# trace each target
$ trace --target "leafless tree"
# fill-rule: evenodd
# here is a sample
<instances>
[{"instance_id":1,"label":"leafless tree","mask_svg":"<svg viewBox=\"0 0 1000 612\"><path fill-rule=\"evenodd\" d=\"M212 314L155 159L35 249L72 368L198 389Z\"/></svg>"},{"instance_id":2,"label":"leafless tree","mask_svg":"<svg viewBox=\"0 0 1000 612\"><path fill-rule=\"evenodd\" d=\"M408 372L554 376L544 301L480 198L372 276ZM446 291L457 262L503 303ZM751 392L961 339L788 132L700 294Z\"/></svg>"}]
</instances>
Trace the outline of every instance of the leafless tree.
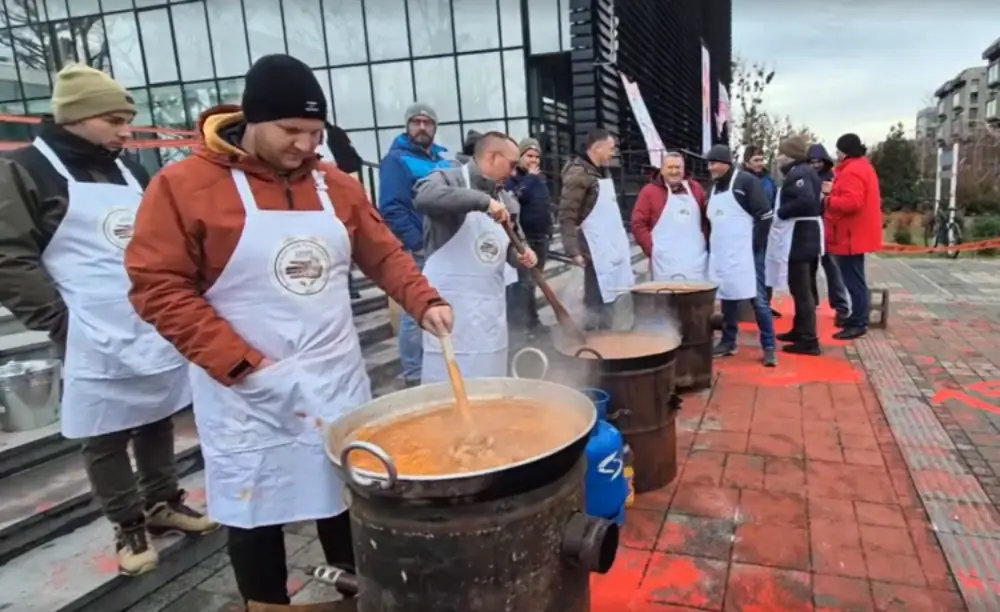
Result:
<instances>
[{"instance_id":1,"label":"leafless tree","mask_svg":"<svg viewBox=\"0 0 1000 612\"><path fill-rule=\"evenodd\" d=\"M734 127L731 131L731 145L734 150L740 150L752 144L760 146L767 156L772 156L776 151L781 140L793 134L801 134L811 143L818 142L819 138L806 126L794 127L791 118L787 116L783 118L766 111L764 104L766 91L775 76L775 71L763 64L755 62L749 63L744 59L737 57L733 62L733 77L732 95L734 111Z\"/></svg>"},{"instance_id":2,"label":"leafless tree","mask_svg":"<svg viewBox=\"0 0 1000 612\"><path fill-rule=\"evenodd\" d=\"M4 26L9 26L13 43L13 53L20 67L43 71L57 71L69 62L82 62L99 69L107 69L109 61L109 50L101 16L84 16L60 21L46 22L44 14L39 10L41 3L33 0L6 0L7 11Z\"/></svg>"}]
</instances>

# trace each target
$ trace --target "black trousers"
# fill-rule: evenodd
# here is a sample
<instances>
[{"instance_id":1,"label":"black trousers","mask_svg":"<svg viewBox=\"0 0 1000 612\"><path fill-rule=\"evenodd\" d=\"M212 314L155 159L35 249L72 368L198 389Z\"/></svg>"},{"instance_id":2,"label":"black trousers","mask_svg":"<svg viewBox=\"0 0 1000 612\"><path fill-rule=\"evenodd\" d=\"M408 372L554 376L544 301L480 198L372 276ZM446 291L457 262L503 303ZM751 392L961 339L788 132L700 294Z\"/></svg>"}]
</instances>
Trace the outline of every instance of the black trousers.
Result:
<instances>
[{"instance_id":1,"label":"black trousers","mask_svg":"<svg viewBox=\"0 0 1000 612\"><path fill-rule=\"evenodd\" d=\"M507 299L508 323L514 329L525 329L532 330L536 329L541 325L536 297L536 285L531 271L518 266L518 282L507 287ZM550 238L546 236L526 236L526 244L536 253L538 261L537 268L543 271L547 261Z\"/></svg>"},{"instance_id":2,"label":"black trousers","mask_svg":"<svg viewBox=\"0 0 1000 612\"><path fill-rule=\"evenodd\" d=\"M248 529L228 527L228 551L239 591L244 600L270 604L288 605L290 601L286 585L288 576L283 525L270 525ZM353 571L354 563L349 512L345 511L337 516L316 521L318 538L328 565Z\"/></svg>"},{"instance_id":3,"label":"black trousers","mask_svg":"<svg viewBox=\"0 0 1000 612\"><path fill-rule=\"evenodd\" d=\"M598 279L593 263L588 259L585 269L584 284L584 304L587 309L587 320L584 324L584 328L588 330L606 330L611 329L613 321L613 304L605 304L602 296Z\"/></svg>"},{"instance_id":4,"label":"black trousers","mask_svg":"<svg viewBox=\"0 0 1000 612\"><path fill-rule=\"evenodd\" d=\"M791 261L788 265L788 283L795 310L792 330L799 338L799 344L818 344L816 316L817 300L815 294L815 270L818 260L806 260L804 261Z\"/></svg>"}]
</instances>

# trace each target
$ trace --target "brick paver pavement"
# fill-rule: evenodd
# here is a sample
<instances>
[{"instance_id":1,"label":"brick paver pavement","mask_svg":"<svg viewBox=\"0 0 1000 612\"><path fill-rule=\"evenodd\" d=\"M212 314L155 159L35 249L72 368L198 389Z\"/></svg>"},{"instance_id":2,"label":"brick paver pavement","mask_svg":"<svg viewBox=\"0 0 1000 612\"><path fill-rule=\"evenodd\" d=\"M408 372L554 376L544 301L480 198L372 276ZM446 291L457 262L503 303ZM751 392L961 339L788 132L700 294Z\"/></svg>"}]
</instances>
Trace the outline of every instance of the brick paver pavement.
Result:
<instances>
[{"instance_id":1,"label":"brick paver pavement","mask_svg":"<svg viewBox=\"0 0 1000 612\"><path fill-rule=\"evenodd\" d=\"M875 330L856 344L830 341L832 314L822 312L826 354L820 358L784 356L777 370L762 369L751 327L744 328L740 354L719 364L717 384L708 392L687 396L678 422L680 471L677 480L665 489L639 497L630 512L619 557L611 574L593 578L593 612L722 610L726 612L865 611L1000 611L1000 479L1000 262L886 259L871 262L873 285L891 289L893 307L888 330ZM222 552L134 610L236 610L231 574ZM330 596L296 569L320 562L318 544L307 528L288 534L293 570L290 585L303 602ZM790 325L787 316L778 322L779 332Z\"/></svg>"}]
</instances>

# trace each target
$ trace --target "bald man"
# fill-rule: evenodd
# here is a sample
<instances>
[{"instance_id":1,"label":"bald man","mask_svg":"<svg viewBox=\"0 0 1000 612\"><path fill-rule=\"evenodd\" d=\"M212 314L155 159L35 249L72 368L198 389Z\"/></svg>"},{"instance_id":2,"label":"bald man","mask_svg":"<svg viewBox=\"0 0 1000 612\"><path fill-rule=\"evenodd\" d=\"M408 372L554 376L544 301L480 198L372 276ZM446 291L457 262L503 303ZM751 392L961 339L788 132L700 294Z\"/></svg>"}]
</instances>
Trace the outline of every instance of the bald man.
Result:
<instances>
[{"instance_id":1,"label":"bald man","mask_svg":"<svg viewBox=\"0 0 1000 612\"><path fill-rule=\"evenodd\" d=\"M488 132L475 143L473 159L461 167L437 170L417 184L414 207L425 215L424 240L427 256L424 273L428 280L455 309L455 326L452 338L459 367L466 378L506 377L508 368L508 340L506 310L506 285L518 279L512 265L535 266L538 259L529 248L519 256L501 225L510 221L511 196L502 188L519 161L518 146L504 133ZM439 339L424 331L423 348L422 384L449 380Z\"/></svg>"}]
</instances>

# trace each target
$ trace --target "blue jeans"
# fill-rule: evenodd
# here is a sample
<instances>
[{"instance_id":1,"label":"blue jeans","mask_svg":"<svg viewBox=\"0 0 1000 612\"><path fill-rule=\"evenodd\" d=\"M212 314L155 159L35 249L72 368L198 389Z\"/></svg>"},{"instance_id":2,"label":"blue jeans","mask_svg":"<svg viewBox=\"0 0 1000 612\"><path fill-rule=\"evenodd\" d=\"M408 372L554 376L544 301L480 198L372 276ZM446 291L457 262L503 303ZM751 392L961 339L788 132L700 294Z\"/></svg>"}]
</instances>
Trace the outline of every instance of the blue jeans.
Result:
<instances>
[{"instance_id":1,"label":"blue jeans","mask_svg":"<svg viewBox=\"0 0 1000 612\"><path fill-rule=\"evenodd\" d=\"M764 268L765 252L754 253L757 290L757 296L752 300L756 319L760 334L760 343L763 350L775 350L775 335L773 318L767 295L767 288L764 281L765 277ZM737 344L740 300L721 300L723 323L721 343L726 346L735 348Z\"/></svg>"},{"instance_id":2,"label":"blue jeans","mask_svg":"<svg viewBox=\"0 0 1000 612\"><path fill-rule=\"evenodd\" d=\"M850 305L848 299L848 294L839 267L831 254L824 254L820 260L827 282L829 304L836 312L840 316L846 318L850 310Z\"/></svg>"},{"instance_id":3,"label":"blue jeans","mask_svg":"<svg viewBox=\"0 0 1000 612\"><path fill-rule=\"evenodd\" d=\"M404 312L400 318L398 341L398 347L402 370L401 378L408 383L420 383L422 371L422 329L417 321L411 316ZM413 257L418 267L422 270L425 262L422 256L414 255Z\"/></svg>"},{"instance_id":4,"label":"blue jeans","mask_svg":"<svg viewBox=\"0 0 1000 612\"><path fill-rule=\"evenodd\" d=\"M843 279L843 283L850 297L851 307L851 313L847 321L847 327L867 330L869 324L870 312L870 297L865 268L865 255L834 256Z\"/></svg>"}]
</instances>

